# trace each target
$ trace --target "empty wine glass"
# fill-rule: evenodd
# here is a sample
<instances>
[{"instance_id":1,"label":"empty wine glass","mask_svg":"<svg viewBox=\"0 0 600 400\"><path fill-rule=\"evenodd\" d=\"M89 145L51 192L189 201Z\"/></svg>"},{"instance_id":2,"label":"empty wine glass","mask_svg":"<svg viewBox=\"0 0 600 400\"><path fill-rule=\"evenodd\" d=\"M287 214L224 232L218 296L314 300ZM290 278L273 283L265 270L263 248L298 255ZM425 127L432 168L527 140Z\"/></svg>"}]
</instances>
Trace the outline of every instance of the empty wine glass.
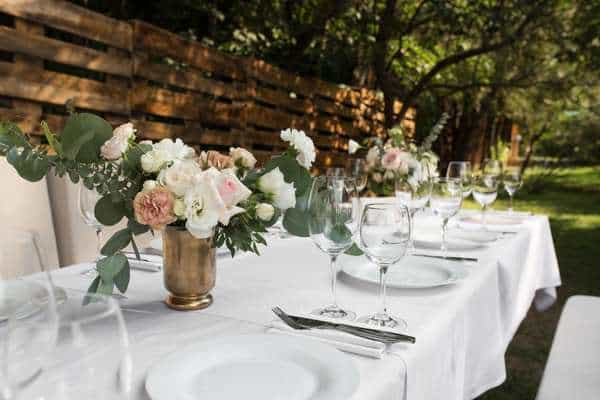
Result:
<instances>
[{"instance_id":1,"label":"empty wine glass","mask_svg":"<svg viewBox=\"0 0 600 400\"><path fill-rule=\"evenodd\" d=\"M386 302L386 280L388 269L400 261L406 253L411 235L409 210L403 205L388 203L382 204L374 203L365 206L361 220L360 229L360 236L361 246L367 258L378 266L380 287L379 294L380 308L378 312L373 315L361 318L360 322L383 327L407 329L407 323L400 318L392 316L388 313Z\"/></svg>"},{"instance_id":2,"label":"empty wine glass","mask_svg":"<svg viewBox=\"0 0 600 400\"><path fill-rule=\"evenodd\" d=\"M503 175L503 183L505 190L509 196L510 205L508 210L509 214L513 214L513 199L514 195L517 191L522 185L522 176L519 169L510 169L505 171Z\"/></svg>"},{"instance_id":3,"label":"empty wine glass","mask_svg":"<svg viewBox=\"0 0 600 400\"><path fill-rule=\"evenodd\" d=\"M0 398L7 400L26 398L22 393L43 374L46 369L56 342L58 320L53 287L47 273L42 273L34 280L0 280Z\"/></svg>"},{"instance_id":4,"label":"empty wine glass","mask_svg":"<svg viewBox=\"0 0 600 400\"><path fill-rule=\"evenodd\" d=\"M486 213L487 207L493 203L496 199L499 180L499 177L494 175L487 175L483 174L476 177L474 181L473 190L473 198L479 203L482 208L481 220L481 224L484 230L486 230Z\"/></svg>"},{"instance_id":5,"label":"empty wine glass","mask_svg":"<svg viewBox=\"0 0 600 400\"><path fill-rule=\"evenodd\" d=\"M472 174L471 163L467 161L453 161L449 163L446 175L447 178L459 179L461 181L463 189L463 198L468 198L472 191L472 181L473 177Z\"/></svg>"},{"instance_id":6,"label":"empty wine glass","mask_svg":"<svg viewBox=\"0 0 600 400\"><path fill-rule=\"evenodd\" d=\"M354 159L351 163L350 171L349 172L349 176L355 179L356 187L358 193L362 192L365 188L367 184L368 176L368 172L365 160L363 159Z\"/></svg>"},{"instance_id":7,"label":"empty wine glass","mask_svg":"<svg viewBox=\"0 0 600 400\"><path fill-rule=\"evenodd\" d=\"M497 160L489 159L487 159L484 163L481 169L481 175L493 176L497 179L501 178L502 172L502 167L501 163Z\"/></svg>"},{"instance_id":8,"label":"empty wine glass","mask_svg":"<svg viewBox=\"0 0 600 400\"><path fill-rule=\"evenodd\" d=\"M409 174L407 179L398 179L395 183L395 195L398 202L408 208L410 215L410 226L412 234L409 243L407 251L408 254L414 253L415 249L414 244L414 220L417 212L418 212L425 208L431 196L431 180L426 178L416 170L409 170Z\"/></svg>"},{"instance_id":9,"label":"empty wine glass","mask_svg":"<svg viewBox=\"0 0 600 400\"><path fill-rule=\"evenodd\" d=\"M347 176L347 172L345 168L337 167L328 167L326 171L326 176L341 177L345 177Z\"/></svg>"},{"instance_id":10,"label":"empty wine glass","mask_svg":"<svg viewBox=\"0 0 600 400\"><path fill-rule=\"evenodd\" d=\"M85 399L94 400L115 399L122 400L131 398L132 388L132 362L129 341L123 317L118 304L112 297L96 294L85 294L70 291L68 300L58 308L59 322L58 338L52 360L43 376L24 393L26 399L39 400L47 399L76 400Z\"/></svg>"},{"instance_id":11,"label":"empty wine glass","mask_svg":"<svg viewBox=\"0 0 600 400\"><path fill-rule=\"evenodd\" d=\"M95 217L95 206L101 197L96 190L91 190L85 187L83 183L81 183L79 189L79 194L78 205L80 214L85 224L95 229L97 240L97 254L96 261L100 258L101 254L103 226Z\"/></svg>"},{"instance_id":12,"label":"empty wine glass","mask_svg":"<svg viewBox=\"0 0 600 400\"><path fill-rule=\"evenodd\" d=\"M358 228L361 208L359 198L354 179L334 176L320 176L314 179L308 201L308 224L310 236L317 247L328 255L330 260L332 304L314 311L313 313L333 318L348 319L355 319L355 313L343 309L338 305L336 291L337 269L336 261L338 256L351 247L353 243L354 236Z\"/></svg>"},{"instance_id":13,"label":"empty wine glass","mask_svg":"<svg viewBox=\"0 0 600 400\"><path fill-rule=\"evenodd\" d=\"M462 182L458 179L446 178L433 178L430 202L430 206L436 215L442 218L441 248L445 258L447 254L447 245L446 238L448 221L452 217L457 214L461 206L463 198Z\"/></svg>"}]
</instances>

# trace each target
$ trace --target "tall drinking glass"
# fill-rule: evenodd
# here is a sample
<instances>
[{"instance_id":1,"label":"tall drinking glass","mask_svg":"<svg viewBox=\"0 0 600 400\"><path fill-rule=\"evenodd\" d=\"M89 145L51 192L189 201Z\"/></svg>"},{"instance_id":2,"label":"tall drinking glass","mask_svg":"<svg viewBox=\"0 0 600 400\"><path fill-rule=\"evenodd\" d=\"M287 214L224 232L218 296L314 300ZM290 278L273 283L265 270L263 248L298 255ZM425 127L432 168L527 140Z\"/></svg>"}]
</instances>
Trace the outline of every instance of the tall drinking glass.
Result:
<instances>
[{"instance_id":1,"label":"tall drinking glass","mask_svg":"<svg viewBox=\"0 0 600 400\"><path fill-rule=\"evenodd\" d=\"M449 219L457 214L461 206L463 198L462 182L458 179L440 178L433 178L430 204L434 214L442 218L442 223L441 248L445 258L447 251L447 240L446 242L447 227Z\"/></svg>"},{"instance_id":2,"label":"tall drinking glass","mask_svg":"<svg viewBox=\"0 0 600 400\"><path fill-rule=\"evenodd\" d=\"M308 224L310 237L318 248L329 256L330 262L332 303L313 312L315 314L326 316L331 318L354 319L356 315L352 312L344 309L338 305L336 292L337 270L336 262L339 255L351 247L358 228L360 215L360 199L357 192L354 179L334 176L320 176L314 179L308 201Z\"/></svg>"},{"instance_id":3,"label":"tall drinking glass","mask_svg":"<svg viewBox=\"0 0 600 400\"><path fill-rule=\"evenodd\" d=\"M365 159L352 159L350 170L348 176L349 176L355 179L356 187L358 193L362 192L365 188L367 184L368 177L368 173Z\"/></svg>"},{"instance_id":4,"label":"tall drinking glass","mask_svg":"<svg viewBox=\"0 0 600 400\"><path fill-rule=\"evenodd\" d=\"M95 207L100 198L100 196L97 191L86 188L83 183L80 183L78 205L80 214L85 224L95 229L97 240L97 254L96 261L100 258L101 254L103 226L95 217Z\"/></svg>"},{"instance_id":5,"label":"tall drinking glass","mask_svg":"<svg viewBox=\"0 0 600 400\"><path fill-rule=\"evenodd\" d=\"M480 175L474 180L473 193L474 199L479 203L482 208L481 220L481 224L484 230L486 230L486 215L487 207L493 203L496 200L499 181L499 177L492 175Z\"/></svg>"},{"instance_id":6,"label":"tall drinking glass","mask_svg":"<svg viewBox=\"0 0 600 400\"><path fill-rule=\"evenodd\" d=\"M510 169L504 172L503 177L503 183L505 191L508 193L510 201L510 205L508 210L509 214L513 214L513 198L518 189L522 186L522 178L520 170L515 168L516 169Z\"/></svg>"},{"instance_id":7,"label":"tall drinking glass","mask_svg":"<svg viewBox=\"0 0 600 400\"><path fill-rule=\"evenodd\" d=\"M461 181L463 189L463 198L468 198L472 191L472 180L473 178L472 174L471 163L467 161L453 161L449 163L446 175L447 178L455 179L459 179Z\"/></svg>"},{"instance_id":8,"label":"tall drinking glass","mask_svg":"<svg viewBox=\"0 0 600 400\"><path fill-rule=\"evenodd\" d=\"M431 196L432 184L431 179L425 179L421 176L410 176L410 170L408 179L398 179L395 183L395 195L398 202L408 208L410 214L411 234L412 232L407 251L408 254L414 253L415 249L414 244L414 220L417 213L425 208Z\"/></svg>"},{"instance_id":9,"label":"tall drinking glass","mask_svg":"<svg viewBox=\"0 0 600 400\"><path fill-rule=\"evenodd\" d=\"M68 300L58 308L59 322L58 339L52 359L45 374L27 392L26 399L37 400L47 399L76 400L84 399L95 400L102 400L106 399L123 400L132 398L132 362L129 341L123 317L118 304L112 297L95 294L81 294L70 291Z\"/></svg>"},{"instance_id":10,"label":"tall drinking glass","mask_svg":"<svg viewBox=\"0 0 600 400\"><path fill-rule=\"evenodd\" d=\"M361 322L383 327L407 329L407 323L400 318L392 316L388 313L386 302L386 279L388 270L402 259L406 253L411 236L409 211L405 206L391 203L380 204L375 203L365 206L361 220L360 229L360 238L361 244L367 258L378 266L380 286L379 297L380 307L377 313L360 319Z\"/></svg>"},{"instance_id":11,"label":"tall drinking glass","mask_svg":"<svg viewBox=\"0 0 600 400\"><path fill-rule=\"evenodd\" d=\"M0 280L0 398L8 400L29 398L23 394L46 370L56 343L58 320L53 287L48 273L43 273L34 280Z\"/></svg>"}]
</instances>

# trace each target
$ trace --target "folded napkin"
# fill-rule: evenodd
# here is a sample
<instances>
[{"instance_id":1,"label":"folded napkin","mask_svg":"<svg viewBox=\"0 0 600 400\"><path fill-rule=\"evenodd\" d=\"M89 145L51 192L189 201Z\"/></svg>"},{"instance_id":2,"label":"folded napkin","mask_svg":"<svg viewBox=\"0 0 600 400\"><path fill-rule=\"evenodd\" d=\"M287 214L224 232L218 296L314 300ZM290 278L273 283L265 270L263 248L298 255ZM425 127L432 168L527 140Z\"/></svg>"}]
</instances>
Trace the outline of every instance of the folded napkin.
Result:
<instances>
[{"instance_id":1,"label":"folded napkin","mask_svg":"<svg viewBox=\"0 0 600 400\"><path fill-rule=\"evenodd\" d=\"M283 334L291 336L310 337L315 339L321 342L332 346L342 351L378 359L382 358L387 346L386 344L362 338L345 333L329 329L318 329L296 330L291 328L279 320L273 320L267 330L270 333Z\"/></svg>"}]
</instances>

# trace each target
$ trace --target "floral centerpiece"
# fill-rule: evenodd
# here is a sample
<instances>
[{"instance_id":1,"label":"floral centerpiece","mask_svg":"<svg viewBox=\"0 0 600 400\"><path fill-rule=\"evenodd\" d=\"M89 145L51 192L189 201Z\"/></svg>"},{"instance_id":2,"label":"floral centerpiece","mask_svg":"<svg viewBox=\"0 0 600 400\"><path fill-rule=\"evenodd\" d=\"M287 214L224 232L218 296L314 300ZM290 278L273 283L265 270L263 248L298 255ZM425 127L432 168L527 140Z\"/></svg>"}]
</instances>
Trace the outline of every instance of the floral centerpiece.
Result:
<instances>
[{"instance_id":1,"label":"floral centerpiece","mask_svg":"<svg viewBox=\"0 0 600 400\"><path fill-rule=\"evenodd\" d=\"M387 140L383 141L380 137L369 141L370 146L366 156L366 165L368 176L368 190L379 196L393 196L396 181L401 180L415 179L419 181L423 181L437 175L438 156L432 151L431 146L438 137L448 117L444 114L431 130L419 147L412 141L408 140L404 130L401 125L395 126L389 130ZM357 151L360 146L353 142L348 148Z\"/></svg>"},{"instance_id":2,"label":"floral centerpiece","mask_svg":"<svg viewBox=\"0 0 600 400\"><path fill-rule=\"evenodd\" d=\"M266 243L262 234L283 215L283 224L291 234L306 235L301 209L296 207L309 194L311 179L308 171L315 159L315 149L312 141L304 132L290 129L281 132L281 138L290 145L284 153L271 159L261 168L257 168L257 160L248 150L237 147L224 154L212 150L199 152L177 139L164 139L157 143L146 141L136 142L136 130L131 122L113 129L106 120L92 114L82 113L69 116L61 135L55 135L46 124L41 123L48 145L33 145L17 126L11 123L0 123L0 151L23 178L32 181L40 180L51 170L59 176L68 176L74 184L80 182L89 189L98 191L101 197L95 208L96 219L104 225L115 225L125 218L128 226L113 235L104 245L101 251L104 256L96 265L97 274L88 291L111 294L115 285L120 292L126 292L130 278L129 261L121 252L130 243L139 258L134 236L150 231L157 231L169 226L184 229L197 239L212 238L213 246L226 246L233 256L237 250L259 253L258 245Z\"/></svg>"}]
</instances>

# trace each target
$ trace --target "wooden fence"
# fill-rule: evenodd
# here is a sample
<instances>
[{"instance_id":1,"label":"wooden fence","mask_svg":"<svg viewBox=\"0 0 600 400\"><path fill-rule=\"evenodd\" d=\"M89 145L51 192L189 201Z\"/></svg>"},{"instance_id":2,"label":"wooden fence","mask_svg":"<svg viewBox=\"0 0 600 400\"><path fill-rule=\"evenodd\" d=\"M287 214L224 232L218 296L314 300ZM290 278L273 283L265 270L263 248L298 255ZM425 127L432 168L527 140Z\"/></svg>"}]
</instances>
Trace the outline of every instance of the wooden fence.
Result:
<instances>
[{"instance_id":1,"label":"wooden fence","mask_svg":"<svg viewBox=\"0 0 600 400\"><path fill-rule=\"evenodd\" d=\"M65 102L70 101L77 109L99 113L114 124L133 119L143 138L156 140L167 137L178 137L199 147L223 150L233 145L247 147L263 160L280 147L279 131L288 127L303 129L312 137L318 148L317 164L321 166L345 164L348 138L359 140L368 135L384 134L382 101L372 90L343 87L312 78L301 77L256 59L236 57L221 53L144 22L138 21L127 22L116 20L64 1L54 0L0 0L0 118L18 122L23 129L33 134L39 134L39 123L42 119L59 132L67 113ZM412 112L404 123L409 130L414 129L413 116Z\"/></svg>"}]
</instances>

